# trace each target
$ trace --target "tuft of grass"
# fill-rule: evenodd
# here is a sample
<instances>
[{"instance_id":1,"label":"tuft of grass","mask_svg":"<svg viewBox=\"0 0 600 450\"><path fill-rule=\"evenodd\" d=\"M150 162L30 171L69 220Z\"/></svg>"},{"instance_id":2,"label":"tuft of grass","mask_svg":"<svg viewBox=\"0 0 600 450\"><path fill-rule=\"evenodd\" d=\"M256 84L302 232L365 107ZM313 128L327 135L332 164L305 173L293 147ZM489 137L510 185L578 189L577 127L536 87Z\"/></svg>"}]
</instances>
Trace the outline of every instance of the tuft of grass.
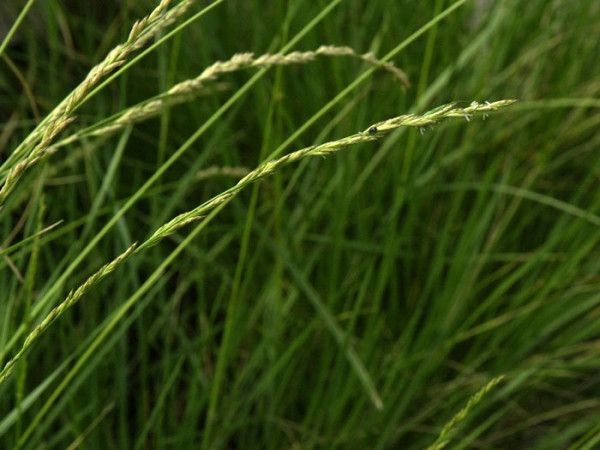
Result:
<instances>
[{"instance_id":1,"label":"tuft of grass","mask_svg":"<svg viewBox=\"0 0 600 450\"><path fill-rule=\"evenodd\" d=\"M405 115L383 121L369 127L366 131L341 139L295 151L275 160L264 163L238 181L236 185L188 212L179 215L160 227L145 241L141 244L134 243L120 255L102 267L75 290L71 291L67 297L44 318L26 338L20 351L9 360L0 372L0 387L13 372L16 364L44 331L68 309L75 305L88 290L136 253L157 243L186 225L204 218L206 213L221 205L225 205L245 187L273 173L284 166L310 156L326 156L356 144L375 140L400 127L418 127L431 126L446 118L469 118L474 114L494 111L513 104L516 100L501 100L492 103L488 102L481 104L474 101L468 108L457 108L454 104L444 105L421 115ZM363 375L376 407L382 409L383 405L369 378ZM365 369L360 365L360 371L366 373Z\"/></svg>"},{"instance_id":2,"label":"tuft of grass","mask_svg":"<svg viewBox=\"0 0 600 450\"><path fill-rule=\"evenodd\" d=\"M597 442L600 284L598 109L600 64L594 39L600 22L600 7L593 2L531 0L385 1L275 2L267 7L255 0L95 2L5 0L0 6L0 229L0 448L450 448L593 448Z\"/></svg>"}]
</instances>

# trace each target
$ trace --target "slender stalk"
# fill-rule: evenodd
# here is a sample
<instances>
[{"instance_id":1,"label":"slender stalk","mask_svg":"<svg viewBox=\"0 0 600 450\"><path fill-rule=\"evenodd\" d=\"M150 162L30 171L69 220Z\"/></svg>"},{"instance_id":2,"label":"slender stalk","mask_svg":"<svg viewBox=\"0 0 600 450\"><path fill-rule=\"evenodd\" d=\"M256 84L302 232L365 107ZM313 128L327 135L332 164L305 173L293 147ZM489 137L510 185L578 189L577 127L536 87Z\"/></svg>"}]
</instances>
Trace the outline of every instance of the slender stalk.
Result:
<instances>
[{"instance_id":1,"label":"slender stalk","mask_svg":"<svg viewBox=\"0 0 600 450\"><path fill-rule=\"evenodd\" d=\"M47 328L67 310L77 303L89 289L133 255L157 243L189 223L200 220L211 210L229 201L247 186L271 174L282 167L307 157L320 156L324 157L357 144L378 140L400 127L422 127L434 125L445 119L462 118L469 120L474 114L485 114L513 104L516 100L502 100L492 103L484 103L472 102L468 108L459 108L454 104L444 105L421 115L403 115L373 124L364 131L341 139L309 147L293 152L282 157L262 164L243 178L234 186L204 203L194 209L179 215L159 228L141 245L134 244L112 261L105 265L78 288L70 292L66 299L53 309L47 317L29 334L20 350L5 366L0 373L0 387L12 373L18 361Z\"/></svg>"},{"instance_id":2,"label":"slender stalk","mask_svg":"<svg viewBox=\"0 0 600 450\"><path fill-rule=\"evenodd\" d=\"M482 399L485 396L501 382L505 379L504 375L491 379L487 384L471 397L463 409L458 412L443 428L435 442L426 449L429 450L440 450L446 447L449 443L449 439L447 439L456 426L465 419L468 414Z\"/></svg>"},{"instance_id":3,"label":"slender stalk","mask_svg":"<svg viewBox=\"0 0 600 450\"><path fill-rule=\"evenodd\" d=\"M218 61L205 69L198 77L178 83L162 94L132 107L111 120L105 120L103 124L97 127L93 126L75 133L55 144L49 151L53 153L60 147L67 145L82 138L92 136L97 137L110 135L122 129L129 124L141 122L157 115L167 107L190 100L198 95L205 89L208 83L214 81L222 74L234 72L249 68L262 68L274 66L284 66L309 63L315 60L317 56L347 56L360 59L376 67L390 72L405 86L409 86L409 82L405 73L391 63L381 61L372 53L359 54L353 48L342 46L320 46L317 50L301 52L295 51L287 54L279 53L256 56L252 53L243 53L237 54L227 61Z\"/></svg>"},{"instance_id":4,"label":"slender stalk","mask_svg":"<svg viewBox=\"0 0 600 450\"><path fill-rule=\"evenodd\" d=\"M29 0L25 5L21 11L19 15L11 27L11 28L0 45L0 56L2 55L6 47L12 38L16 31L23 21L26 15L29 10L34 4L35 0Z\"/></svg>"},{"instance_id":5,"label":"slender stalk","mask_svg":"<svg viewBox=\"0 0 600 450\"><path fill-rule=\"evenodd\" d=\"M186 12L194 0L184 0L168 11L170 0L162 0L156 8L148 15L134 24L125 42L117 46L110 51L104 60L91 69L86 77L49 115L15 150L0 168L0 172L8 167L8 173L0 191L0 206L3 204L27 169L34 165L48 154L48 150L55 137L75 119L71 114L75 109L85 98L95 85L106 75L124 64L129 55L142 47L162 29L170 25L179 17ZM26 156L22 156L29 148L31 149Z\"/></svg>"}]
</instances>

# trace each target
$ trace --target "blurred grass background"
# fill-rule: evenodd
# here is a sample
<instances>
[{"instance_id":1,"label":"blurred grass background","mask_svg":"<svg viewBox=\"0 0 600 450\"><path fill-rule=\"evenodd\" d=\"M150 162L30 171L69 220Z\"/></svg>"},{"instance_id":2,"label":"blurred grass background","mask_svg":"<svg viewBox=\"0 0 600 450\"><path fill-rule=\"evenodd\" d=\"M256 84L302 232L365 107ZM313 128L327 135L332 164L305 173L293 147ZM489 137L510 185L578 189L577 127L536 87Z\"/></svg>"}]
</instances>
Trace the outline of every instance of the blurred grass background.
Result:
<instances>
[{"instance_id":1,"label":"blurred grass background","mask_svg":"<svg viewBox=\"0 0 600 450\"><path fill-rule=\"evenodd\" d=\"M600 439L600 307L600 153L600 65L599 54L600 2L559 0L470 0L407 45L393 60L411 79L408 90L386 71L377 71L285 146L285 152L350 135L379 120L456 101L519 99L519 103L484 120L453 121L422 131L404 128L384 139L325 158L310 158L280 171L238 196L171 262L114 330L78 369L76 363L117 312L186 236L191 226L133 258L89 292L44 334L0 391L0 448L14 448L32 423L24 448L389 448L423 448L433 444L443 427L493 377L505 375L453 431L447 448L596 448ZM232 186L245 170L252 170L369 67L357 59L320 57L306 65L272 68L232 105L94 247L63 284L56 283L70 263L162 163L257 72L252 69L221 76L219 87L110 138L82 140L59 151L25 177L1 213L0 308L0 347L3 363L19 349L11 340L20 326L32 327L46 315L29 317L26 298L39 299L53 289L53 306L101 266L172 218ZM48 0L35 4L2 56L0 75L0 157L3 161L33 127L84 78L90 68L127 36L133 22L155 8L155 1L84 2ZM275 53L332 3L327 1L268 2L227 0L143 59L77 111L74 131L159 93L238 52ZM448 1L342 0L292 48L306 52L327 43L383 56L454 3ZM346 356L352 347L363 362L385 407L377 410ZM2 3L0 31L6 33L24 2ZM214 167L236 168L236 173L204 177L202 171ZM341 342L326 324L330 316L344 333ZM73 367L77 369L63 392L56 389ZM36 231L60 221L60 225L35 240ZM187 17L209 3L197 2ZM225 327L231 332L223 347Z\"/></svg>"}]
</instances>

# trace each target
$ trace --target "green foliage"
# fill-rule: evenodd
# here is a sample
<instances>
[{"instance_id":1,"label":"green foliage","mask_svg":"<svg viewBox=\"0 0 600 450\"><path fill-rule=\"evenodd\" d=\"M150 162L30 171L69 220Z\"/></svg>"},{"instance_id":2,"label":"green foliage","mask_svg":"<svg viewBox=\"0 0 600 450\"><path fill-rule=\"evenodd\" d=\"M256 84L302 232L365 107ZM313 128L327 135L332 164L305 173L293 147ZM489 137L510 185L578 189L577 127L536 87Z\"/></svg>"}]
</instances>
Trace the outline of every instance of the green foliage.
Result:
<instances>
[{"instance_id":1,"label":"green foliage","mask_svg":"<svg viewBox=\"0 0 600 450\"><path fill-rule=\"evenodd\" d=\"M247 0L98 2L8 0L0 8L0 112L0 448L593 448L600 439L597 373L600 366L600 245L599 62L597 54L600 3L562 0L363 1L359 0L260 2Z\"/></svg>"}]
</instances>

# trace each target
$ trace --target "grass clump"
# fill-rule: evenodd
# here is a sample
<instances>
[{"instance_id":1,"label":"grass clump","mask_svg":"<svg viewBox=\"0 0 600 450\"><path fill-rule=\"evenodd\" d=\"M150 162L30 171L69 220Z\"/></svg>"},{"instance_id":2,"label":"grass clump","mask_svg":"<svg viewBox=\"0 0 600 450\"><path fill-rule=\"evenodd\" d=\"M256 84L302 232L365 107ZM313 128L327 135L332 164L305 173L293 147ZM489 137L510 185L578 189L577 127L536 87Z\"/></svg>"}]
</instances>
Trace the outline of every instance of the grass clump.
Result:
<instances>
[{"instance_id":1,"label":"grass clump","mask_svg":"<svg viewBox=\"0 0 600 450\"><path fill-rule=\"evenodd\" d=\"M32 1L16 7L1 45L0 111L4 111L0 133L0 369L0 448L283 448L593 448L597 441L598 291L598 207L598 61L592 37L600 15L594 2L437 0L427 2L336 0L322 4L293 1L265 6L258 2L147 1L104 5L102 11L50 0L43 6Z\"/></svg>"}]
</instances>

